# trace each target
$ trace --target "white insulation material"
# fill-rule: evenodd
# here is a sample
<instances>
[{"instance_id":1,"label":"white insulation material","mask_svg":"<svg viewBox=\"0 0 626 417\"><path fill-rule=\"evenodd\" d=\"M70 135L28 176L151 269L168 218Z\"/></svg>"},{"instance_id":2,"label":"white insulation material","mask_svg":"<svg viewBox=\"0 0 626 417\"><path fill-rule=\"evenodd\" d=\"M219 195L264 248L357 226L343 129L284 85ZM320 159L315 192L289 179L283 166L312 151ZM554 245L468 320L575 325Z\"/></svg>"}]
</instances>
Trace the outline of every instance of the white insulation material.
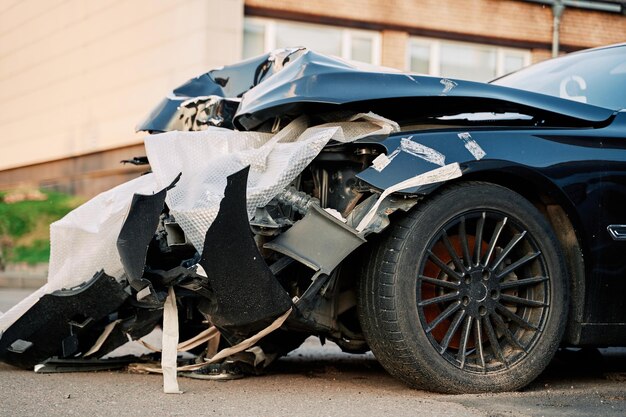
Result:
<instances>
[{"instance_id":1,"label":"white insulation material","mask_svg":"<svg viewBox=\"0 0 626 417\"><path fill-rule=\"evenodd\" d=\"M218 213L228 176L250 165L247 192L248 215L252 217L256 207L264 206L295 179L331 139L346 143L371 134L388 134L399 130L396 124L373 113L349 116L341 121L310 127L306 117L298 118L277 133L242 132L213 127L203 131L185 132L176 131L149 136L144 140L153 173L142 176L99 195L51 225L51 254L48 284L0 317L0 332L4 331L28 310L43 295L62 288L72 288L90 279L101 270L119 280L123 274L123 269L117 249L116 242L134 194L152 194L168 186L182 172L182 177L175 187L167 192L166 202L191 243L201 252L206 232Z\"/></svg>"},{"instance_id":2,"label":"white insulation material","mask_svg":"<svg viewBox=\"0 0 626 417\"><path fill-rule=\"evenodd\" d=\"M147 174L100 194L51 225L50 229L51 239L51 253L48 280L49 290L74 287L91 278L94 274L102 269L109 275L119 278L123 271L116 245L116 241L127 213L134 194L151 194L159 190L153 174Z\"/></svg>"},{"instance_id":3,"label":"white insulation material","mask_svg":"<svg viewBox=\"0 0 626 417\"><path fill-rule=\"evenodd\" d=\"M394 123L370 114L353 117L346 121L308 127L306 117L296 119L275 135L255 132L236 132L222 128L212 127L204 131L194 132L170 132L149 137L145 141L148 158L157 180L158 188L164 188L182 171L182 176L178 184L168 192L166 200L171 212L185 232L187 239L201 252L206 231L217 215L227 181L226 177L250 165L247 190L247 206L249 218L253 217L256 207L263 207L295 179L331 139L346 142L375 133L390 133L398 128Z\"/></svg>"},{"instance_id":4,"label":"white insulation material","mask_svg":"<svg viewBox=\"0 0 626 417\"><path fill-rule=\"evenodd\" d=\"M256 208L264 206L290 183L313 159L340 128L336 127L306 129L306 119L297 119L276 135L232 131L220 128L212 128L198 132L170 132L150 137L146 141L147 154L160 186L165 187L182 171L182 176L176 187L169 191L166 200L171 212L184 230L188 240L201 252L207 230L217 215L228 176L250 165L247 192L248 213L251 218Z\"/></svg>"}]
</instances>

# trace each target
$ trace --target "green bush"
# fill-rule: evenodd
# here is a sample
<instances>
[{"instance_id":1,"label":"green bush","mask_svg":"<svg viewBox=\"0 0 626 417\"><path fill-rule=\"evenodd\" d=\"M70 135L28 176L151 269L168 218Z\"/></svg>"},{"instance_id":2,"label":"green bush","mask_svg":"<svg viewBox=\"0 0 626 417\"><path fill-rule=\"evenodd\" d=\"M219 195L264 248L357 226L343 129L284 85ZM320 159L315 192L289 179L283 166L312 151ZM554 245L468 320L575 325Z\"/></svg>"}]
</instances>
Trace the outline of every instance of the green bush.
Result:
<instances>
[{"instance_id":1,"label":"green bush","mask_svg":"<svg viewBox=\"0 0 626 417\"><path fill-rule=\"evenodd\" d=\"M44 200L27 200L11 203L4 202L9 197L8 193L0 194L0 263L21 262L26 262L31 264L48 261L50 252L49 235L49 225L60 218L79 205L80 201L76 198L64 193L43 191Z\"/></svg>"},{"instance_id":2,"label":"green bush","mask_svg":"<svg viewBox=\"0 0 626 417\"><path fill-rule=\"evenodd\" d=\"M50 245L49 240L35 240L31 246L16 246L12 251L12 262L25 262L29 264L33 264L45 262L49 261L50 251Z\"/></svg>"}]
</instances>

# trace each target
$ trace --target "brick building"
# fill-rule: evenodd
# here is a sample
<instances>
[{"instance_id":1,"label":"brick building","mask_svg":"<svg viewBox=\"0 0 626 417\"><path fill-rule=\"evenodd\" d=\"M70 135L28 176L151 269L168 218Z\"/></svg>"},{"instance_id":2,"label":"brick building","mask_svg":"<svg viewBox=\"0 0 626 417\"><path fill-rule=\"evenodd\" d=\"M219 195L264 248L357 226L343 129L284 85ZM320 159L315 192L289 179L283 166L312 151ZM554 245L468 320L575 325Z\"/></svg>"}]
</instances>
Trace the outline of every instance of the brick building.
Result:
<instances>
[{"instance_id":1,"label":"brick building","mask_svg":"<svg viewBox=\"0 0 626 417\"><path fill-rule=\"evenodd\" d=\"M142 134L135 134L134 127L173 87L214 67L280 47L300 45L342 57L417 72L460 78L487 80L549 57L553 48L555 1L564 3L558 34L559 51L565 52L626 41L626 1L517 0L320 0L305 2L298 0L94 0L0 0L0 189L27 185L54 188L89 196L136 176L139 169L118 164L121 159L143 154Z\"/></svg>"}]
</instances>

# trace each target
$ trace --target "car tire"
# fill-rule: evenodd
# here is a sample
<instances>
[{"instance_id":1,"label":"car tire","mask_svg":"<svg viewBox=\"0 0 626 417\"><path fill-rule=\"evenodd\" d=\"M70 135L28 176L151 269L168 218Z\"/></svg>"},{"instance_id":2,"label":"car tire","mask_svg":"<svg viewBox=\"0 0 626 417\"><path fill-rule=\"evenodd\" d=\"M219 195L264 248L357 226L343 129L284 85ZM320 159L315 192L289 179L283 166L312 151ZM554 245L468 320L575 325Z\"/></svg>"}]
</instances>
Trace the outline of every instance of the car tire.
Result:
<instances>
[{"instance_id":1,"label":"car tire","mask_svg":"<svg viewBox=\"0 0 626 417\"><path fill-rule=\"evenodd\" d=\"M504 187L484 182L467 182L450 186L420 202L417 207L390 227L386 235L373 249L360 283L359 296L359 317L371 350L388 372L415 388L448 393L470 393L515 390L527 385L546 367L559 346L566 324L568 305L568 284L559 244L549 224L536 207L520 195Z\"/></svg>"}]
</instances>

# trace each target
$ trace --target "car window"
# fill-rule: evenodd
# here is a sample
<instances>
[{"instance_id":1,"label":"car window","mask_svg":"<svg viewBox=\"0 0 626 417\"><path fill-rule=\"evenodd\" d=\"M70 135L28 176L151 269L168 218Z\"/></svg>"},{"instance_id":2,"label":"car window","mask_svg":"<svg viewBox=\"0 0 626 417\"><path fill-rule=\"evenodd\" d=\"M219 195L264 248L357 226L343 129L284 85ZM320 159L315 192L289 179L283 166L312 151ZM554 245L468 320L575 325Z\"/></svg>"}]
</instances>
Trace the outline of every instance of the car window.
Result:
<instances>
[{"instance_id":1,"label":"car window","mask_svg":"<svg viewBox=\"0 0 626 417\"><path fill-rule=\"evenodd\" d=\"M492 81L492 83L555 96L616 110L626 108L626 45L571 54L566 56L540 63Z\"/></svg>"}]
</instances>

